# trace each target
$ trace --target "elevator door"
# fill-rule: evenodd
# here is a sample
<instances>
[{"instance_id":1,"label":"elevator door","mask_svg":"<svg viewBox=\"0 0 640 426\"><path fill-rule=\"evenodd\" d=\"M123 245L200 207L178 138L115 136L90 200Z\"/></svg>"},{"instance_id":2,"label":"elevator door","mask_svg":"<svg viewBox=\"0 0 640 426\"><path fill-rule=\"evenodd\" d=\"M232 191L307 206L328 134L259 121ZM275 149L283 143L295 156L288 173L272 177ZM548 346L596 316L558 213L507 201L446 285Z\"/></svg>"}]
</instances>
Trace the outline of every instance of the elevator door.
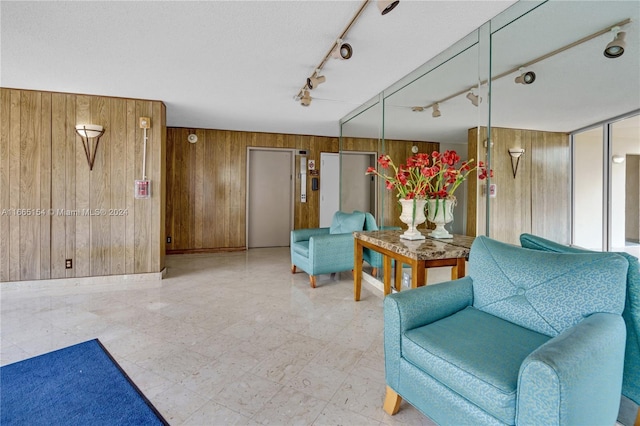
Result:
<instances>
[{"instance_id":1,"label":"elevator door","mask_svg":"<svg viewBox=\"0 0 640 426\"><path fill-rule=\"evenodd\" d=\"M248 176L249 194L248 205L248 248L289 246L292 223L293 197L292 199L293 152L286 150L266 150L250 149L249 153Z\"/></svg>"}]
</instances>

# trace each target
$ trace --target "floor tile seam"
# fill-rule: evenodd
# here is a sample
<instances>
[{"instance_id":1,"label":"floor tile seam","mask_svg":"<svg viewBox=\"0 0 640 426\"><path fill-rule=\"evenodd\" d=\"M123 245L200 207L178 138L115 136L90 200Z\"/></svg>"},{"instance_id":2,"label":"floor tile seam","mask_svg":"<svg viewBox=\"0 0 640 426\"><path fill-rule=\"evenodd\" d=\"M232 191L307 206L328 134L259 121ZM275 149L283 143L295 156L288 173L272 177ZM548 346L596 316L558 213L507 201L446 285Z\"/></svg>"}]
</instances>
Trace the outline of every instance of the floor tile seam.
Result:
<instances>
[{"instance_id":1,"label":"floor tile seam","mask_svg":"<svg viewBox=\"0 0 640 426\"><path fill-rule=\"evenodd\" d=\"M340 407L337 403L329 401L329 405L330 405L334 406L343 410L345 410L358 415L369 419L380 424L384 423L380 419L376 419L360 412L355 411L350 409L347 407ZM384 414L383 407L383 402L381 401L379 409L381 418L383 418Z\"/></svg>"}]
</instances>

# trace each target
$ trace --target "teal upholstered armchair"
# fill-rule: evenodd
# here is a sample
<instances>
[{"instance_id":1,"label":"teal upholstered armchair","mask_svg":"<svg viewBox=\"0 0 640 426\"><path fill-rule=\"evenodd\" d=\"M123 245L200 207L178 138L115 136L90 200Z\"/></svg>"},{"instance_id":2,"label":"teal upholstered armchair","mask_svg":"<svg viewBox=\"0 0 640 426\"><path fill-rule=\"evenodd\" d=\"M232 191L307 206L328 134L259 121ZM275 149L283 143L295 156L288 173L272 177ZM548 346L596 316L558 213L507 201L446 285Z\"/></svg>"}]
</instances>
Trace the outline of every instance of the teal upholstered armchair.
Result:
<instances>
[{"instance_id":1,"label":"teal upholstered armchair","mask_svg":"<svg viewBox=\"0 0 640 426\"><path fill-rule=\"evenodd\" d=\"M383 409L395 415L403 398L439 424L544 425L614 425L617 417L622 383L625 343L625 325L623 317L628 260L614 253L557 254L522 248L478 236L472 245L467 278L419 288L387 296L384 301L384 339L387 394Z\"/></svg>"},{"instance_id":2,"label":"teal upholstered armchair","mask_svg":"<svg viewBox=\"0 0 640 426\"><path fill-rule=\"evenodd\" d=\"M382 268L383 262L382 254L374 250L367 248L363 248L363 260L373 267L372 273L373 277L377 275L377 270ZM378 227L374 217L371 213L365 212L365 223L364 230L369 231L375 231L380 229L389 230L401 230L401 227L386 226L382 226ZM392 265L394 265L396 261L392 261Z\"/></svg>"},{"instance_id":3,"label":"teal upholstered armchair","mask_svg":"<svg viewBox=\"0 0 640 426\"><path fill-rule=\"evenodd\" d=\"M309 274L311 287L316 288L316 276L320 274L332 273L354 269L354 238L352 233L356 231L362 231L365 223L365 213L356 211L348 213L338 211L334 214L331 227L304 229L295 230L291 231L290 247L292 270L294 274L298 267Z\"/></svg>"},{"instance_id":4,"label":"teal upholstered armchair","mask_svg":"<svg viewBox=\"0 0 640 426\"><path fill-rule=\"evenodd\" d=\"M627 253L621 252L619 254L625 257L629 264L627 280L625 308L622 314L627 330L624 367L622 390L622 394L640 406L640 264L637 258ZM520 239L522 247L556 253L592 253L594 252L564 245L530 234L521 234ZM636 418L635 425L640 425L640 408Z\"/></svg>"}]
</instances>

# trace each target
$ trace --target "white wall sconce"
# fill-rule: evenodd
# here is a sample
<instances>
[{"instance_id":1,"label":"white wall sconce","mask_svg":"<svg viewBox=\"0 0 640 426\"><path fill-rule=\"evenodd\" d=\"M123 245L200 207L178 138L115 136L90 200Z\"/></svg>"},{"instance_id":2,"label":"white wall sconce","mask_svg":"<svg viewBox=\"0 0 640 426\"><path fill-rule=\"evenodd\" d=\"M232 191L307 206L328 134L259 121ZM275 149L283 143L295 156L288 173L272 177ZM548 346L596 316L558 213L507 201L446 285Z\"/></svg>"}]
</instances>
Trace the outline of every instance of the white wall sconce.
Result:
<instances>
[{"instance_id":1,"label":"white wall sconce","mask_svg":"<svg viewBox=\"0 0 640 426\"><path fill-rule=\"evenodd\" d=\"M102 125L86 124L81 125L76 125L75 128L76 132L81 138L90 170L92 171L100 138L104 133L105 131Z\"/></svg>"},{"instance_id":2,"label":"white wall sconce","mask_svg":"<svg viewBox=\"0 0 640 426\"><path fill-rule=\"evenodd\" d=\"M513 147L515 148L510 148L509 147L508 152L511 158L511 163L512 167L513 177L516 178L516 176L521 156L524 155L525 151L523 148L517 147Z\"/></svg>"},{"instance_id":3,"label":"white wall sconce","mask_svg":"<svg viewBox=\"0 0 640 426\"><path fill-rule=\"evenodd\" d=\"M625 156L621 155L613 155L612 158L612 162L616 164L621 164L625 162Z\"/></svg>"}]
</instances>

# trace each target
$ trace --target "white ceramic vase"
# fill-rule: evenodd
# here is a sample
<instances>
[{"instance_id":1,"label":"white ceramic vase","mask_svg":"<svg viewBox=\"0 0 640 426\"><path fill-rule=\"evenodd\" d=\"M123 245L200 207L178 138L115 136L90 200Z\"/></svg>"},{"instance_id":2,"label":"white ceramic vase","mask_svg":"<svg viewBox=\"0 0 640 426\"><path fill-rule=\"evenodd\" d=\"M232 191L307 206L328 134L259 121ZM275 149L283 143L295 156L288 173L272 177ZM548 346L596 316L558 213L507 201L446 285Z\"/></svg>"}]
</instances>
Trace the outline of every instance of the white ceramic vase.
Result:
<instances>
[{"instance_id":1,"label":"white ceramic vase","mask_svg":"<svg viewBox=\"0 0 640 426\"><path fill-rule=\"evenodd\" d=\"M400 235L400 238L411 240L419 240L427 238L417 230L417 226L425 222L426 218L424 211L426 202L426 200L406 199L400 199L399 201L402 207L402 212L399 219L408 226L407 231Z\"/></svg>"},{"instance_id":2,"label":"white ceramic vase","mask_svg":"<svg viewBox=\"0 0 640 426\"><path fill-rule=\"evenodd\" d=\"M437 226L429 235L430 237L442 239L453 238L453 235L448 232L444 227L444 225L453 221L453 208L456 202L456 199L427 199L427 218L429 222L433 223Z\"/></svg>"}]
</instances>

